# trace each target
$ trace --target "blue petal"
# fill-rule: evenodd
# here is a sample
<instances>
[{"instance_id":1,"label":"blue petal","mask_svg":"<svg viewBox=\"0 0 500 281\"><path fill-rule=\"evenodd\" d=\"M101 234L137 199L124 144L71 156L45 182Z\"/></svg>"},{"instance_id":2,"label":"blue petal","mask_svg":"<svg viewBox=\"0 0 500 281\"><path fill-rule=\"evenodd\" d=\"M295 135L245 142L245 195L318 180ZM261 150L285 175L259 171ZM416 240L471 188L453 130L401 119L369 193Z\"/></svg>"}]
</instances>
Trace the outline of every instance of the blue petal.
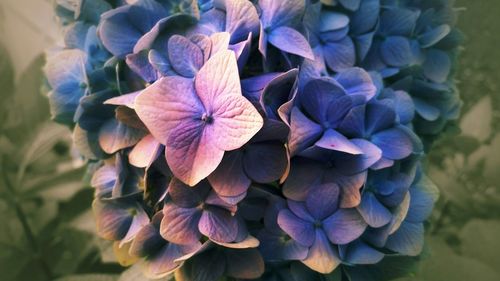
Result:
<instances>
[{"instance_id":1,"label":"blue petal","mask_svg":"<svg viewBox=\"0 0 500 281\"><path fill-rule=\"evenodd\" d=\"M366 110L366 124L365 122L366 130L366 134L371 135L383 130L390 128L393 126L396 120L396 114L393 108L390 106L381 102L374 102L367 105Z\"/></svg>"},{"instance_id":2,"label":"blue petal","mask_svg":"<svg viewBox=\"0 0 500 281\"><path fill-rule=\"evenodd\" d=\"M452 64L451 60L449 56L446 52L435 49L430 49L432 50L427 51L425 61L423 65L424 75L429 79L437 83L442 83L446 82L450 73Z\"/></svg>"},{"instance_id":3,"label":"blue petal","mask_svg":"<svg viewBox=\"0 0 500 281\"><path fill-rule=\"evenodd\" d=\"M356 62L356 52L354 44L351 39L348 35L347 37L338 42L328 42L323 48L323 52L325 59L325 61L329 68L337 72L354 66Z\"/></svg>"},{"instance_id":4,"label":"blue petal","mask_svg":"<svg viewBox=\"0 0 500 281\"><path fill-rule=\"evenodd\" d=\"M201 49L195 44L185 37L177 35L173 35L168 41L168 52L169 60L174 70L182 76L187 78L191 78L195 76L199 69L203 66L204 60L203 54Z\"/></svg>"},{"instance_id":5,"label":"blue petal","mask_svg":"<svg viewBox=\"0 0 500 281\"><path fill-rule=\"evenodd\" d=\"M404 255L412 256L416 256L420 254L423 248L424 240L424 228L422 223L411 223L406 221L401 224L399 229L393 234L389 236L388 241L387 239L386 247L391 250Z\"/></svg>"},{"instance_id":6,"label":"blue petal","mask_svg":"<svg viewBox=\"0 0 500 281\"><path fill-rule=\"evenodd\" d=\"M340 72L339 74L335 76L336 80L344 87L348 94L353 95L360 95L364 97L366 101L370 100L371 98L375 96L377 90L375 86L369 73L361 68L355 67Z\"/></svg>"},{"instance_id":7,"label":"blue petal","mask_svg":"<svg viewBox=\"0 0 500 281\"><path fill-rule=\"evenodd\" d=\"M413 100L415 107L416 112L424 119L428 121L435 121L440 117L441 113L441 112L438 108L431 104L419 98L414 97Z\"/></svg>"},{"instance_id":8,"label":"blue petal","mask_svg":"<svg viewBox=\"0 0 500 281\"><path fill-rule=\"evenodd\" d=\"M359 240L347 245L347 252L345 260L348 263L353 264L366 265L375 264L379 262L383 259L384 255L383 253L376 250L367 244Z\"/></svg>"},{"instance_id":9,"label":"blue petal","mask_svg":"<svg viewBox=\"0 0 500 281\"><path fill-rule=\"evenodd\" d=\"M338 151L356 155L362 153L361 149L351 142L344 136L336 131L329 128L323 135L320 140L315 143L315 145L326 149Z\"/></svg>"},{"instance_id":10,"label":"blue petal","mask_svg":"<svg viewBox=\"0 0 500 281\"><path fill-rule=\"evenodd\" d=\"M285 52L293 54L306 58L310 59L314 59L314 55L308 41L301 33L294 29L286 26L282 26L272 30L268 36L268 41L273 45L279 49Z\"/></svg>"},{"instance_id":11,"label":"blue petal","mask_svg":"<svg viewBox=\"0 0 500 281\"><path fill-rule=\"evenodd\" d=\"M366 57L372 46L373 40L375 33L376 32L372 32L370 33L369 33L354 37L353 39L356 46L356 52L358 61L363 61Z\"/></svg>"},{"instance_id":12,"label":"blue petal","mask_svg":"<svg viewBox=\"0 0 500 281\"><path fill-rule=\"evenodd\" d=\"M335 244L347 244L351 242L360 237L365 230L367 225L363 219L358 212L354 209L340 209L325 220L323 222L323 226L326 233L330 241Z\"/></svg>"},{"instance_id":13,"label":"blue petal","mask_svg":"<svg viewBox=\"0 0 500 281\"><path fill-rule=\"evenodd\" d=\"M305 1L301 0L278 1L272 0L260 0L258 3L260 8L262 12L261 17L261 21L264 28L286 26L292 26L296 23L301 19L305 9Z\"/></svg>"},{"instance_id":14,"label":"blue petal","mask_svg":"<svg viewBox=\"0 0 500 281\"><path fill-rule=\"evenodd\" d=\"M340 125L339 130L341 133L348 137L363 137L365 134L365 118L366 106L361 105L355 107L351 109L344 119Z\"/></svg>"},{"instance_id":15,"label":"blue petal","mask_svg":"<svg viewBox=\"0 0 500 281\"><path fill-rule=\"evenodd\" d=\"M348 26L349 24L349 17L344 14L340 13L332 12L331 12L327 10L321 12L320 21L319 32L325 32L335 30L342 29Z\"/></svg>"},{"instance_id":16,"label":"blue petal","mask_svg":"<svg viewBox=\"0 0 500 281\"><path fill-rule=\"evenodd\" d=\"M284 209L279 212L278 219L278 223L281 228L289 235L295 240L304 246L311 246L314 242L315 237L314 232L314 228L312 223L304 221L288 210Z\"/></svg>"},{"instance_id":17,"label":"blue petal","mask_svg":"<svg viewBox=\"0 0 500 281\"><path fill-rule=\"evenodd\" d=\"M409 65L413 59L411 45L410 47L410 42L407 38L398 36L390 36L385 39L382 43L380 47L381 56L385 63L392 66L399 67L403 67Z\"/></svg>"},{"instance_id":18,"label":"blue petal","mask_svg":"<svg viewBox=\"0 0 500 281\"><path fill-rule=\"evenodd\" d=\"M356 11L360 6L361 0L339 0L342 5L347 9L352 11Z\"/></svg>"},{"instance_id":19,"label":"blue petal","mask_svg":"<svg viewBox=\"0 0 500 281\"><path fill-rule=\"evenodd\" d=\"M290 154L293 155L305 149L310 146L320 137L323 130L319 125L315 123L310 120L296 107L292 108L291 121L291 131L289 139L289 144Z\"/></svg>"},{"instance_id":20,"label":"blue petal","mask_svg":"<svg viewBox=\"0 0 500 281\"><path fill-rule=\"evenodd\" d=\"M126 54L132 53L134 46L143 34L143 32L131 22L128 14L132 6L123 6L107 12L102 15L100 24L98 30L99 36L107 50L108 50L114 55L123 59Z\"/></svg>"},{"instance_id":21,"label":"blue petal","mask_svg":"<svg viewBox=\"0 0 500 281\"><path fill-rule=\"evenodd\" d=\"M334 183L324 183L316 186L310 191L306 200L306 206L312 216L317 220L322 220L331 215L335 212L338 206L340 191L339 186Z\"/></svg>"},{"instance_id":22,"label":"blue petal","mask_svg":"<svg viewBox=\"0 0 500 281\"><path fill-rule=\"evenodd\" d=\"M389 9L383 12L380 17L380 28L379 32L386 36L409 36L413 31L416 25L417 20L421 12L402 8L392 8L394 9Z\"/></svg>"},{"instance_id":23,"label":"blue petal","mask_svg":"<svg viewBox=\"0 0 500 281\"><path fill-rule=\"evenodd\" d=\"M159 52L155 50L150 50L150 51L148 55L148 59L150 63L156 71L157 71L163 76L169 76L176 75L176 72L173 70L171 65L167 57L163 55Z\"/></svg>"},{"instance_id":24,"label":"blue petal","mask_svg":"<svg viewBox=\"0 0 500 281\"><path fill-rule=\"evenodd\" d=\"M418 41L419 41L422 48L427 48L433 46L444 38L449 34L450 34L451 30L450 26L446 24L445 24L438 26L418 36Z\"/></svg>"},{"instance_id":25,"label":"blue petal","mask_svg":"<svg viewBox=\"0 0 500 281\"><path fill-rule=\"evenodd\" d=\"M362 197L361 203L357 208L359 212L366 222L366 223L372 227L378 228L383 226L389 223L392 219L392 215L390 211L385 207L381 204L372 192L365 192Z\"/></svg>"},{"instance_id":26,"label":"blue petal","mask_svg":"<svg viewBox=\"0 0 500 281\"><path fill-rule=\"evenodd\" d=\"M382 151L382 155L387 158L394 160L402 159L410 155L413 151L413 143L411 139L405 131L397 127L390 129L379 132L372 136L372 142L378 146Z\"/></svg>"},{"instance_id":27,"label":"blue petal","mask_svg":"<svg viewBox=\"0 0 500 281\"><path fill-rule=\"evenodd\" d=\"M155 70L149 61L147 51L143 51L141 52L127 55L126 58L127 65L146 82L151 83L157 80L157 75Z\"/></svg>"},{"instance_id":28,"label":"blue petal","mask_svg":"<svg viewBox=\"0 0 500 281\"><path fill-rule=\"evenodd\" d=\"M368 32L372 30L375 26L379 18L380 4L380 0L365 0L361 1L359 9L351 16L351 26L350 26L352 34L363 34Z\"/></svg>"}]
</instances>

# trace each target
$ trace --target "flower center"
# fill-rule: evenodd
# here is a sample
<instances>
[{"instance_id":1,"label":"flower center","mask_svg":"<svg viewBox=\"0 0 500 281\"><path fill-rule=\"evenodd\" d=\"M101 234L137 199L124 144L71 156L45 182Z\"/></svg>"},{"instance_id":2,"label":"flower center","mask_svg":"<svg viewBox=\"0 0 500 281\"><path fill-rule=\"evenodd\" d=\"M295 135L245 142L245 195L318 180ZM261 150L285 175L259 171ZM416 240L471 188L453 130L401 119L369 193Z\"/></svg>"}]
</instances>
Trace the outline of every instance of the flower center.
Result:
<instances>
[{"instance_id":1,"label":"flower center","mask_svg":"<svg viewBox=\"0 0 500 281\"><path fill-rule=\"evenodd\" d=\"M314 227L317 228L321 228L323 226L323 222L320 220L316 220L314 223Z\"/></svg>"},{"instance_id":2,"label":"flower center","mask_svg":"<svg viewBox=\"0 0 500 281\"><path fill-rule=\"evenodd\" d=\"M208 115L207 113L203 113L202 117L201 118L202 121L207 124L212 124L214 120L212 116Z\"/></svg>"}]
</instances>

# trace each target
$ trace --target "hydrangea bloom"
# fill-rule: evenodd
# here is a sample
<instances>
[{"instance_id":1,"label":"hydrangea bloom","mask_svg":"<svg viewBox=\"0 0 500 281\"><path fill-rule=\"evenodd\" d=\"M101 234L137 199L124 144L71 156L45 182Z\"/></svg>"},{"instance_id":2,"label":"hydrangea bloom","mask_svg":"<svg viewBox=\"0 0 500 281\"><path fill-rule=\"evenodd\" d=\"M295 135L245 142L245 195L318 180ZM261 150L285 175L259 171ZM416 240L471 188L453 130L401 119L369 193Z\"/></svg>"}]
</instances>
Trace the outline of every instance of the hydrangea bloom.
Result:
<instances>
[{"instance_id":1,"label":"hydrangea bloom","mask_svg":"<svg viewBox=\"0 0 500 281\"><path fill-rule=\"evenodd\" d=\"M49 51L45 69L54 120L74 128L74 142L82 155L96 166L91 183L95 190L94 210L99 236L115 242L115 247L138 261L148 278L175 276L176 280L217 281L224 277L240 280L326 280L363 280L369 269L394 255L418 256L423 248L424 224L439 194L421 167L425 141L439 133L449 121L457 117L461 105L453 80L454 57L461 40L460 32L454 28L456 18L452 0L297 0L289 1L267 0L140 0L134 1L90 0L60 0L56 8L61 24L65 27L64 46Z\"/></svg>"}]
</instances>

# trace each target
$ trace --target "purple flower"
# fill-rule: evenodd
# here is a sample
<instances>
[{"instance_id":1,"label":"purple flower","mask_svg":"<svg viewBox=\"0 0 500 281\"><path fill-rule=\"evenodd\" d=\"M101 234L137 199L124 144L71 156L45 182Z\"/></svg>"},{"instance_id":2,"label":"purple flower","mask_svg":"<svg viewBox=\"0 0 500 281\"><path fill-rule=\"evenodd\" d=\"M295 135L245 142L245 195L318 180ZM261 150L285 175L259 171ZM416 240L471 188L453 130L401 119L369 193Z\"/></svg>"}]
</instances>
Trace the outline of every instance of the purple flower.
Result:
<instances>
[{"instance_id":1,"label":"purple flower","mask_svg":"<svg viewBox=\"0 0 500 281\"><path fill-rule=\"evenodd\" d=\"M164 217L161 224L160 231L161 235L167 240L173 243L185 245L186 244L192 244L200 240L203 235L214 241L221 243L239 242L247 237L247 232L243 225L238 221L238 217L233 215L238 208L234 205L228 204L215 194L208 183L204 181L194 187L190 187L184 184L175 177L170 183L168 190L169 198L163 208Z\"/></svg>"},{"instance_id":2,"label":"purple flower","mask_svg":"<svg viewBox=\"0 0 500 281\"><path fill-rule=\"evenodd\" d=\"M269 43L284 52L311 59L314 59L314 55L307 40L296 28L305 11L305 1L301 0L283 1L263 0L259 0L258 3L262 12L260 17L261 25L259 45L259 51L266 57L268 47L267 44Z\"/></svg>"},{"instance_id":3,"label":"purple flower","mask_svg":"<svg viewBox=\"0 0 500 281\"><path fill-rule=\"evenodd\" d=\"M135 101L135 108L138 115L158 141L166 146L166 159L175 176L191 186L196 184L213 172L221 162L225 151L233 150L239 148L250 140L262 127L263 121L261 116L248 100L242 96L235 55L230 51L221 51L207 62L196 75L195 82L181 77L166 77L162 78L149 87L138 96Z\"/></svg>"},{"instance_id":4,"label":"purple flower","mask_svg":"<svg viewBox=\"0 0 500 281\"><path fill-rule=\"evenodd\" d=\"M245 197L247 190L252 182L263 183L273 182L279 180L284 174L288 165L288 158L286 148L284 144L288 133L288 129L283 123L269 119L265 120L263 128L259 133L240 149L226 153L221 163L218 167L208 178L208 180L217 194L223 199L231 203L236 203Z\"/></svg>"},{"instance_id":5,"label":"purple flower","mask_svg":"<svg viewBox=\"0 0 500 281\"><path fill-rule=\"evenodd\" d=\"M288 208L280 211L278 217L278 224L290 237L302 245L308 247L309 251L307 257L301 261L309 267L321 273L331 273L340 263L340 259L338 255L338 251L334 245L341 245L350 243L360 236L366 228L366 224L359 213L354 209L338 209L340 190L336 184L322 184L311 190L304 202L300 202L288 200Z\"/></svg>"}]
</instances>

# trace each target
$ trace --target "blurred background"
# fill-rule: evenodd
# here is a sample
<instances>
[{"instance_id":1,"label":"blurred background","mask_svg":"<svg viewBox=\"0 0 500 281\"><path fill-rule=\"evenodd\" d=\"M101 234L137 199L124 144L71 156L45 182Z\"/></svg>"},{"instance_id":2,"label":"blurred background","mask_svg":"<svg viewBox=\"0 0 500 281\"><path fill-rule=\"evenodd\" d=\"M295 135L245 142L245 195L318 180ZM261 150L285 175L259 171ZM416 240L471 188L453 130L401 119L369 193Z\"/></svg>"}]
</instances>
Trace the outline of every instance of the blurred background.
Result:
<instances>
[{"instance_id":1,"label":"blurred background","mask_svg":"<svg viewBox=\"0 0 500 281\"><path fill-rule=\"evenodd\" d=\"M87 185L88 179L82 161L76 160L71 144L71 134L68 128L51 123L47 99L41 94L43 87L42 67L44 63L43 52L61 41L53 10L52 0L0 0L0 280L89 280L143 280L139 273L129 269L125 274L114 258L112 245L98 238L94 233L94 223L90 207L94 191ZM426 159L426 169L441 191L441 196L427 227L427 247L410 277L397 280L447 281L500 280L500 55L500 0L458 0L456 6L462 8L459 25L466 37L456 76L464 103L461 120L449 125Z\"/></svg>"}]
</instances>

